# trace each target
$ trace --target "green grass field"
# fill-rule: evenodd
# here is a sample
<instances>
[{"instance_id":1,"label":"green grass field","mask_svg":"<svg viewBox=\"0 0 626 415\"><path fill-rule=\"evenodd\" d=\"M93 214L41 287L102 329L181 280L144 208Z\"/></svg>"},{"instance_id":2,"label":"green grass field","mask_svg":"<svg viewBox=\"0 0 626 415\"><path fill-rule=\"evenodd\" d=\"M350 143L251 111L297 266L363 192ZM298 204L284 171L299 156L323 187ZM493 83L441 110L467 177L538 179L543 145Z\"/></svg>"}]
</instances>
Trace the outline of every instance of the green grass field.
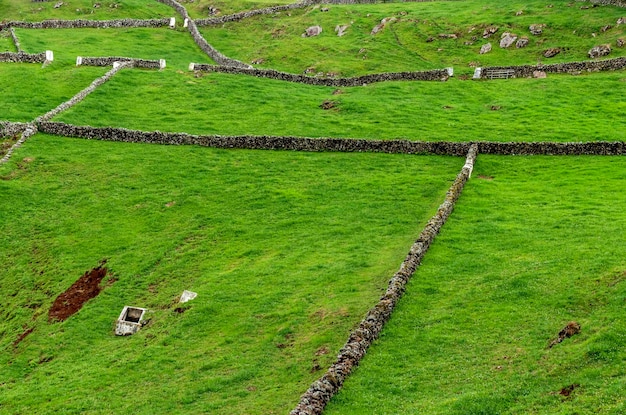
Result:
<instances>
[{"instance_id":1,"label":"green grass field","mask_svg":"<svg viewBox=\"0 0 626 415\"><path fill-rule=\"evenodd\" d=\"M577 3L560 1L548 9L546 1L528 1L486 2L478 0L431 3L400 3L365 5L327 5L328 11L323 13L322 7L300 9L278 15L265 15L217 26L202 28L202 33L216 47L229 56L248 62L263 59L258 66L298 73L308 69L313 72L334 73L346 76L370 73L421 70L453 66L460 75L474 73L469 64L479 66L532 64L588 60L587 51L597 44L610 44L614 47L611 56L626 56L626 48L616 47L616 40L626 35L624 25L616 26L616 22L624 12L617 7L601 7L581 10ZM508 49L499 48L500 35L505 31L528 37L530 42L526 48L518 49L514 46ZM318 37L306 38L301 37L306 28L319 24L324 31ZM375 36L370 32L383 18L396 18ZM501 29L489 39L482 39L483 30L489 25L496 25ZM563 52L551 59L543 58L543 51L554 47L562 48ZM530 24L546 24L544 32L537 36L530 34ZM334 31L337 25L349 25L346 34L339 38ZM481 46L490 41L493 46L492 53L479 55ZM456 39L440 38L440 34L454 34ZM607 25L614 26L605 32L600 29ZM517 11L523 11L522 15L516 16Z\"/></svg>"},{"instance_id":2,"label":"green grass field","mask_svg":"<svg viewBox=\"0 0 626 415\"><path fill-rule=\"evenodd\" d=\"M332 414L595 414L622 414L626 408L622 391L626 376L622 362L626 357L623 347L626 331L623 310L626 299L626 260L621 253L625 240L626 215L622 208L626 202L622 187L626 162L620 158L580 157L507 157L479 156L473 178L468 184L453 214L417 272L391 321L359 367L325 413ZM548 344L568 322L573 320L581 323L581 333L548 350ZM569 385L578 385L568 398L558 393Z\"/></svg>"},{"instance_id":3,"label":"green grass field","mask_svg":"<svg viewBox=\"0 0 626 415\"><path fill-rule=\"evenodd\" d=\"M325 372L352 330L375 303L463 165L463 158L355 153L312 153L231 150L91 141L37 134L29 139L0 171L0 414L288 414L303 392ZM584 60L591 45L612 43L612 58L626 53L614 43L626 35L616 19L626 15L622 7L593 7L587 2L519 0L498 3L470 0L412 3L313 7L201 29L208 41L228 56L246 61L265 59L259 66L300 73L306 69L345 75L454 66L457 76L445 82L390 82L338 90L243 76L189 73L189 62L211 62L183 29L15 30L27 52L55 51L52 65L0 63L0 120L29 122L67 100L109 69L74 66L76 56L119 56L168 60L166 71L123 70L79 104L53 119L74 124L200 134L293 136L456 141L626 141L625 71L493 81L464 80L476 65L527 64ZM623 190L625 161L620 157L503 157L479 155L476 168L455 210L414 277L389 324L325 414L612 414L624 414L624 318L626 260L622 258L626 221ZM113 4L69 0L57 10L52 2L0 1L0 19L40 20L52 18L174 17L174 10L155 1L123 0ZM48 322L47 313L56 296L105 258L110 271L101 294L65 322ZM183 1L193 17L207 17L209 5L224 14L293 1L289 0ZM147 307L148 325L132 337L114 337L114 324L124 305ZM548 25L525 49L501 50L496 43L504 29L523 36L534 22ZM582 332L548 350L547 345L571 319L581 323ZM477 55L485 25L500 25L491 55ZM325 31L317 38L300 38L305 28L320 23ZM177 298L185 288L200 294L178 310ZM539 58L542 49L557 46L564 51L552 60ZM369 32L384 17L397 19L374 37ZM11 38L0 33L0 50L15 50ZM334 25L351 23L345 37L336 37ZM0 139L0 156L18 138ZM454 32L458 39L438 38Z\"/></svg>"},{"instance_id":4,"label":"green grass field","mask_svg":"<svg viewBox=\"0 0 626 415\"><path fill-rule=\"evenodd\" d=\"M191 147L148 146L76 140L39 135L29 140L8 165L0 166L0 261L3 265L1 292L3 299L0 352L3 377L0 387L0 413L48 412L83 413L286 413L318 373L311 368L328 366L351 328L379 296L428 218L433 214L462 163L459 158L362 154L311 154L286 152L230 151ZM48 324L46 312L54 298L105 257L116 282L66 322ZM152 324L131 338L114 337L113 324L124 304L147 307ZM183 315L174 312L176 297L186 288L200 293ZM33 326L35 330L16 347L12 345L19 335Z\"/></svg>"},{"instance_id":5,"label":"green grass field","mask_svg":"<svg viewBox=\"0 0 626 415\"><path fill-rule=\"evenodd\" d=\"M40 21L50 19L60 19L73 20L77 19L100 20L119 19L126 18L145 19L169 17L175 16L173 9L156 1L124 0L115 1L111 0L104 1L78 0L63 0L63 6L55 8L57 1L43 2L35 2L20 0L1 0L0 5L0 15L3 20L26 21Z\"/></svg>"},{"instance_id":6,"label":"green grass field","mask_svg":"<svg viewBox=\"0 0 626 415\"><path fill-rule=\"evenodd\" d=\"M91 84L94 79L105 74L107 69L89 67L75 68L61 67L54 64L42 69L42 64L24 64L0 63L0 120L19 122L28 122L54 108ZM20 80L21 86L17 89L15 85L16 79Z\"/></svg>"},{"instance_id":7,"label":"green grass field","mask_svg":"<svg viewBox=\"0 0 626 415\"><path fill-rule=\"evenodd\" d=\"M182 74L132 71L124 71L87 98L84 102L59 116L58 120L81 125L116 126L142 130L234 135L242 134L346 137L376 139L406 138L412 140L443 141L614 141L626 139L626 120L621 116L626 108L622 92L626 82L626 71L575 76L568 75L552 76L549 80L519 79L504 81L465 81L453 79L447 82L397 82L373 84L366 87L345 88L341 95L333 95L335 88L310 86L252 77L212 74L197 78L191 73ZM324 101L333 101L337 106L329 111L319 108ZM103 111L102 106L111 95L117 99Z\"/></svg>"}]
</instances>

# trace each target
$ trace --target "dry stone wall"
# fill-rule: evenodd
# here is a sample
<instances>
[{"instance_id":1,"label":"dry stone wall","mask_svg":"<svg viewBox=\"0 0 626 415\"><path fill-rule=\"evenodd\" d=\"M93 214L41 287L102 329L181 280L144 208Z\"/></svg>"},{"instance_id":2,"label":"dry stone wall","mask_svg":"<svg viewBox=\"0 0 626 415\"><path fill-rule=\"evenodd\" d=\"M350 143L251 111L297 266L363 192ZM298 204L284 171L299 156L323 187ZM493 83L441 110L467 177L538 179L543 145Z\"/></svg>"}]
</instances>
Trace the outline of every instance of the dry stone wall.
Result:
<instances>
[{"instance_id":1,"label":"dry stone wall","mask_svg":"<svg viewBox=\"0 0 626 415\"><path fill-rule=\"evenodd\" d=\"M23 52L0 52L0 62L26 63L44 63L46 60L46 53L44 52L36 54L31 54Z\"/></svg>"},{"instance_id":2,"label":"dry stone wall","mask_svg":"<svg viewBox=\"0 0 626 415\"><path fill-rule=\"evenodd\" d=\"M430 71L406 72L374 74L356 77L346 78L330 78L314 77L298 74L293 74L267 69L255 69L237 68L203 64L191 64L190 69L199 71L210 72L216 72L232 74L243 74L258 77L305 84L322 86L343 87L361 86L377 82L396 81L438 81L447 80L451 72L447 69L434 70Z\"/></svg>"},{"instance_id":3,"label":"dry stone wall","mask_svg":"<svg viewBox=\"0 0 626 415\"><path fill-rule=\"evenodd\" d=\"M32 123L22 124L18 127L22 130L18 133L21 134L20 138L7 152L0 160L0 164L6 163L10 158L15 150L21 146L28 138L37 133L37 129L36 125ZM17 124L16 122L12 124Z\"/></svg>"},{"instance_id":4,"label":"dry stone wall","mask_svg":"<svg viewBox=\"0 0 626 415\"><path fill-rule=\"evenodd\" d=\"M612 59L604 60L563 63L532 65L510 66L497 66L480 68L480 78L490 78L490 72L499 72L505 70L513 71L513 77L532 77L534 71L540 71L548 73L567 73L571 74L575 73L586 72L622 70L626 67L626 57L621 57Z\"/></svg>"},{"instance_id":5,"label":"dry stone wall","mask_svg":"<svg viewBox=\"0 0 626 415\"><path fill-rule=\"evenodd\" d=\"M184 133L148 132L110 127L77 126L64 123L38 120L38 129L43 132L61 136L123 142L169 145L196 145L217 148L225 148L322 152L368 152L406 154L428 154L458 156L465 156L472 145L476 145L479 152L483 154L528 156L533 155L607 155L611 156L626 155L626 142L619 141L615 142L556 143L546 142L478 142L474 143L454 142L432 142L401 140L380 140L294 137L290 136L250 136L193 135Z\"/></svg>"},{"instance_id":6,"label":"dry stone wall","mask_svg":"<svg viewBox=\"0 0 626 415\"><path fill-rule=\"evenodd\" d=\"M469 148L465 164L447 193L444 201L440 206L437 212L429 221L410 250L399 270L390 280L386 291L379 301L367 314L356 329L351 333L348 340L340 351L335 362L319 380L315 381L303 395L295 409L291 411L290 415L320 415L332 397L336 394L352 371L360 362L373 342L380 334L383 327L390 318L394 308L406 289L406 285L420 264L425 254L453 210L456 202L460 196L465 184L470 177L477 154L478 149L475 144Z\"/></svg>"},{"instance_id":7,"label":"dry stone wall","mask_svg":"<svg viewBox=\"0 0 626 415\"><path fill-rule=\"evenodd\" d=\"M94 28L121 28L142 27L153 28L169 26L170 19L165 18L163 19L151 19L147 20L129 19L105 20L100 21L96 20L86 20L82 19L74 20L46 20L39 22L30 22L16 21L0 22L0 30L4 29L13 28L40 29L57 29Z\"/></svg>"},{"instance_id":8,"label":"dry stone wall","mask_svg":"<svg viewBox=\"0 0 626 415\"><path fill-rule=\"evenodd\" d=\"M0 121L0 137L6 137L15 136L22 133L27 127L31 125L30 123L25 123L5 121Z\"/></svg>"},{"instance_id":9,"label":"dry stone wall","mask_svg":"<svg viewBox=\"0 0 626 415\"><path fill-rule=\"evenodd\" d=\"M59 122L45 122L41 121L38 123L40 131L61 136L124 142L171 145L195 145L218 148L226 148L299 151L319 152L323 151L340 152L371 152L409 154L430 154L464 156L471 144L465 143L435 142L420 142L405 140L378 140L323 138L308 138L285 136L248 136L192 135L184 133L146 132L121 128L105 127L76 126Z\"/></svg>"},{"instance_id":10,"label":"dry stone wall","mask_svg":"<svg viewBox=\"0 0 626 415\"><path fill-rule=\"evenodd\" d=\"M9 30L10 34L12 38L17 51L18 52L22 52L22 50L21 45L17 36L15 32L14 28L11 27Z\"/></svg>"},{"instance_id":11,"label":"dry stone wall","mask_svg":"<svg viewBox=\"0 0 626 415\"><path fill-rule=\"evenodd\" d=\"M77 61L77 65L105 67L106 66L112 66L116 62L124 62L131 63L133 68L156 69L161 69L161 62L156 60L147 60L134 58L122 57L79 57L80 61Z\"/></svg>"},{"instance_id":12,"label":"dry stone wall","mask_svg":"<svg viewBox=\"0 0 626 415\"><path fill-rule=\"evenodd\" d=\"M594 4L607 5L611 5L619 7L626 7L626 1L622 0L587 0L588 1ZM585 1L587 1L586 0L582 0Z\"/></svg>"}]
</instances>

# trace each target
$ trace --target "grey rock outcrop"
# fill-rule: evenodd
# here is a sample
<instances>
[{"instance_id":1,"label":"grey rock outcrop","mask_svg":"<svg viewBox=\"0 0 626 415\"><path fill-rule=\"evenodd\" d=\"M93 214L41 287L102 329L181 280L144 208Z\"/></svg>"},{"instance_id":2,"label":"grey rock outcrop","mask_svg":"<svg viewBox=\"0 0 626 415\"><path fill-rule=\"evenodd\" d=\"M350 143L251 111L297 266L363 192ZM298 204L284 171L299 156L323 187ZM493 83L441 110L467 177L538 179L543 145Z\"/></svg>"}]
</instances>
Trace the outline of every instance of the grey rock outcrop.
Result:
<instances>
[{"instance_id":1,"label":"grey rock outcrop","mask_svg":"<svg viewBox=\"0 0 626 415\"><path fill-rule=\"evenodd\" d=\"M307 28L302 36L303 37L312 37L320 35L322 32L322 27L318 25L314 26L312 26Z\"/></svg>"},{"instance_id":2,"label":"grey rock outcrop","mask_svg":"<svg viewBox=\"0 0 626 415\"><path fill-rule=\"evenodd\" d=\"M491 52L492 48L492 47L491 43L487 43L483 45L482 45L479 53L481 54L485 54Z\"/></svg>"},{"instance_id":3,"label":"grey rock outcrop","mask_svg":"<svg viewBox=\"0 0 626 415\"><path fill-rule=\"evenodd\" d=\"M603 45L598 45L589 50L588 55L590 58L595 59L601 57L608 56L611 52L611 47L608 43Z\"/></svg>"},{"instance_id":4,"label":"grey rock outcrop","mask_svg":"<svg viewBox=\"0 0 626 415\"><path fill-rule=\"evenodd\" d=\"M513 45L516 41L518 37L514 34L508 32L504 32L501 37L500 43L500 47L503 48L508 48Z\"/></svg>"}]
</instances>

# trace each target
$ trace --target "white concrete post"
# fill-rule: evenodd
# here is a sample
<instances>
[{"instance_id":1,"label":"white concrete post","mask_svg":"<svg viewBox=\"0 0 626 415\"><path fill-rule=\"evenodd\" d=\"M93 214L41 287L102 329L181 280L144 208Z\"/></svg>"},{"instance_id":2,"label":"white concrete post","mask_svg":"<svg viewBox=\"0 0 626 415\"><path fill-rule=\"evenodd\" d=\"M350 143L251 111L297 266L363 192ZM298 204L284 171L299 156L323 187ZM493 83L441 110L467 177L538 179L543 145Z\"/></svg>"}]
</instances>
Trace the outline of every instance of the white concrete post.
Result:
<instances>
[{"instance_id":1,"label":"white concrete post","mask_svg":"<svg viewBox=\"0 0 626 415\"><path fill-rule=\"evenodd\" d=\"M159 61L160 69L164 69L166 66L166 60L164 59L160 59Z\"/></svg>"},{"instance_id":2,"label":"white concrete post","mask_svg":"<svg viewBox=\"0 0 626 415\"><path fill-rule=\"evenodd\" d=\"M47 50L46 53L46 60L52 62L54 60L54 56L53 51Z\"/></svg>"},{"instance_id":3,"label":"white concrete post","mask_svg":"<svg viewBox=\"0 0 626 415\"><path fill-rule=\"evenodd\" d=\"M194 71L195 69L195 63L190 63L189 66L189 71Z\"/></svg>"},{"instance_id":4,"label":"white concrete post","mask_svg":"<svg viewBox=\"0 0 626 415\"><path fill-rule=\"evenodd\" d=\"M113 68L115 69L121 66L121 63L118 61L117 61L113 63Z\"/></svg>"},{"instance_id":5,"label":"white concrete post","mask_svg":"<svg viewBox=\"0 0 626 415\"><path fill-rule=\"evenodd\" d=\"M454 76L454 71L453 67L448 67L447 69L446 67L449 76L452 77Z\"/></svg>"},{"instance_id":6,"label":"white concrete post","mask_svg":"<svg viewBox=\"0 0 626 415\"><path fill-rule=\"evenodd\" d=\"M473 79L480 79L481 77L482 69L478 67L476 67L474 72Z\"/></svg>"},{"instance_id":7,"label":"white concrete post","mask_svg":"<svg viewBox=\"0 0 626 415\"><path fill-rule=\"evenodd\" d=\"M186 18L185 17L183 27L186 28L188 27L189 20L190 19Z\"/></svg>"},{"instance_id":8,"label":"white concrete post","mask_svg":"<svg viewBox=\"0 0 626 415\"><path fill-rule=\"evenodd\" d=\"M78 66L82 65L82 58L81 56L77 56L76 61L76 66Z\"/></svg>"},{"instance_id":9,"label":"white concrete post","mask_svg":"<svg viewBox=\"0 0 626 415\"><path fill-rule=\"evenodd\" d=\"M175 28L176 21L175 17L174 17L170 18L170 20L169 27L173 29Z\"/></svg>"}]
</instances>

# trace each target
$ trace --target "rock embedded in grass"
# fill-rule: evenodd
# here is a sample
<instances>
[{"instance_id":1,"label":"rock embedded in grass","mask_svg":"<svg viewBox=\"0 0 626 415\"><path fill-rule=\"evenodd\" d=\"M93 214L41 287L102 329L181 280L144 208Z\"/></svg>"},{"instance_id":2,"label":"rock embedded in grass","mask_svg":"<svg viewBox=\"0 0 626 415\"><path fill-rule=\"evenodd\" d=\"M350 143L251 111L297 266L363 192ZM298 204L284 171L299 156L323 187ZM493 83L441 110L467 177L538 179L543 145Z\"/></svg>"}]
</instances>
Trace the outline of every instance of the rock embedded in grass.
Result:
<instances>
[{"instance_id":1,"label":"rock embedded in grass","mask_svg":"<svg viewBox=\"0 0 626 415\"><path fill-rule=\"evenodd\" d=\"M561 52L561 49L559 48L550 48L545 51L544 50L543 56L547 58L549 58L553 57L557 55Z\"/></svg>"},{"instance_id":2,"label":"rock embedded in grass","mask_svg":"<svg viewBox=\"0 0 626 415\"><path fill-rule=\"evenodd\" d=\"M598 45L589 50L588 55L589 57L593 59L606 56L610 54L611 52L611 48L609 44L605 44L603 45Z\"/></svg>"},{"instance_id":3,"label":"rock embedded in grass","mask_svg":"<svg viewBox=\"0 0 626 415\"><path fill-rule=\"evenodd\" d=\"M304 37L312 37L317 36L321 34L323 30L321 26L317 25L316 26L312 26L306 29L305 33L301 36Z\"/></svg>"},{"instance_id":4,"label":"rock embedded in grass","mask_svg":"<svg viewBox=\"0 0 626 415\"><path fill-rule=\"evenodd\" d=\"M518 38L516 35L509 32L504 32L501 37L500 43L500 47L503 48L508 48L514 44Z\"/></svg>"},{"instance_id":5,"label":"rock embedded in grass","mask_svg":"<svg viewBox=\"0 0 626 415\"><path fill-rule=\"evenodd\" d=\"M491 52L492 48L491 42L486 44L481 47L479 54L485 54Z\"/></svg>"},{"instance_id":6,"label":"rock embedded in grass","mask_svg":"<svg viewBox=\"0 0 626 415\"><path fill-rule=\"evenodd\" d=\"M531 34L536 35L541 35L545 26L545 24L532 24L529 26L529 30Z\"/></svg>"},{"instance_id":7,"label":"rock embedded in grass","mask_svg":"<svg viewBox=\"0 0 626 415\"><path fill-rule=\"evenodd\" d=\"M490 37L494 34L499 30L499 27L497 26L489 26L483 30L483 38L485 38L485 39Z\"/></svg>"},{"instance_id":8,"label":"rock embedded in grass","mask_svg":"<svg viewBox=\"0 0 626 415\"><path fill-rule=\"evenodd\" d=\"M516 41L516 48L523 48L529 45L529 39L526 37L522 37Z\"/></svg>"}]
</instances>

